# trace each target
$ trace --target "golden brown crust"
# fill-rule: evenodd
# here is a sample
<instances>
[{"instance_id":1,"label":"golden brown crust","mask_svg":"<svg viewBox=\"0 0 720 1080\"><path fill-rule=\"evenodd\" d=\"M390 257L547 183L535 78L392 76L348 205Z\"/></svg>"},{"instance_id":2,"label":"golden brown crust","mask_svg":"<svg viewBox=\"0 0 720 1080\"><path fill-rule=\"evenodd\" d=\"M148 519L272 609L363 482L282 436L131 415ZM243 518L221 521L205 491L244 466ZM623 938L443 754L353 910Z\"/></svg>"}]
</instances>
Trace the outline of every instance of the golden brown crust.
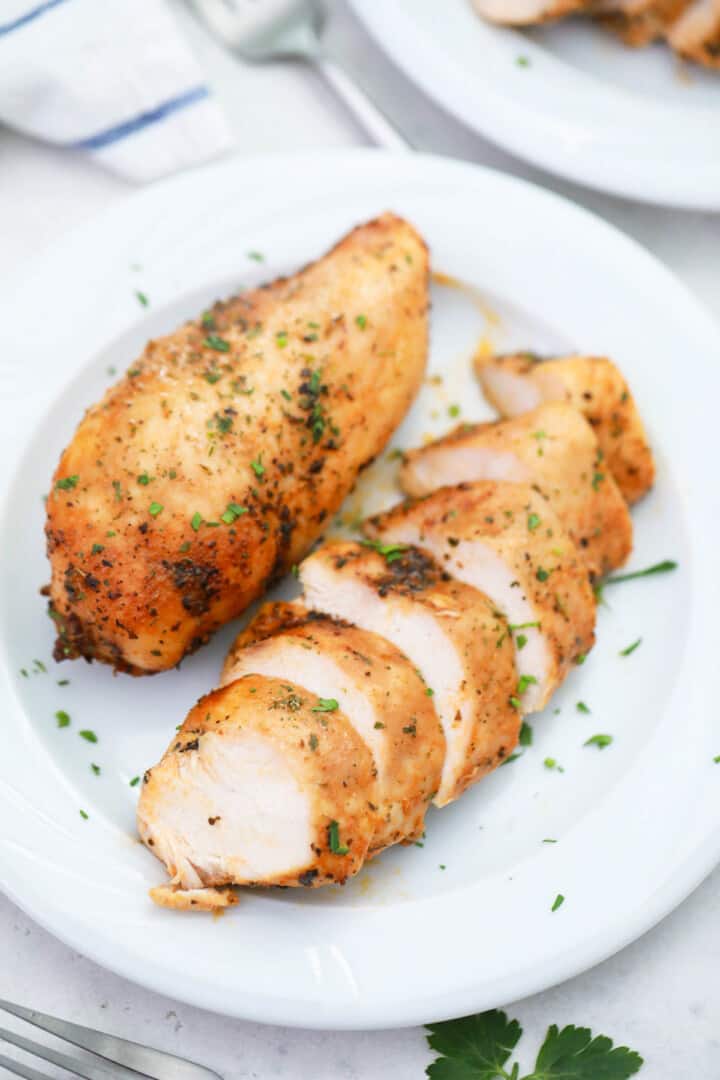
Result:
<instances>
[{"instance_id":1,"label":"golden brown crust","mask_svg":"<svg viewBox=\"0 0 720 1080\"><path fill-rule=\"evenodd\" d=\"M602 455L593 429L576 408L562 402L550 402L514 418L498 422L461 426L442 439L406 454L400 477L403 488L411 495L419 494L415 475L416 463L443 447L461 450L487 450L499 455L510 451L526 470L526 480L548 499L579 551L592 577L600 577L623 564L632 550L633 536L632 521L626 504Z\"/></svg>"},{"instance_id":2,"label":"golden brown crust","mask_svg":"<svg viewBox=\"0 0 720 1080\"><path fill-rule=\"evenodd\" d=\"M422 379L427 345L427 251L420 237L401 219L387 214L349 234L323 259L291 277L215 305L209 316L149 344L135 365L85 416L57 468L47 506L47 545L52 568L51 607L58 631L57 659L85 656L138 675L171 668L247 605L303 555L353 484L358 471L380 451L410 405Z\"/></svg>"},{"instance_id":3,"label":"golden brown crust","mask_svg":"<svg viewBox=\"0 0 720 1080\"><path fill-rule=\"evenodd\" d=\"M154 903L159 906L173 910L184 911L212 912L217 913L222 911L226 908L237 904L239 899L236 892L231 887L211 887L200 889L183 889L177 886L166 884L149 889L149 894Z\"/></svg>"},{"instance_id":4,"label":"golden brown crust","mask_svg":"<svg viewBox=\"0 0 720 1080\"><path fill-rule=\"evenodd\" d=\"M518 712L510 703L516 683L514 655L505 619L483 593L454 579L424 552L410 547L388 559L371 548L352 542L332 542L310 556L329 560L336 570L349 575L356 575L381 596L391 596L411 612L419 609L442 619L443 627L452 640L462 661L467 678L466 691L472 705L473 722L463 769L458 773L453 789L438 805L444 805L458 797L466 788L502 763L509 755L517 742L520 724Z\"/></svg>"},{"instance_id":5,"label":"golden brown crust","mask_svg":"<svg viewBox=\"0 0 720 1080\"><path fill-rule=\"evenodd\" d=\"M581 356L577 355L543 358L531 353L496 355L489 361L478 356L475 366L486 396L499 411L503 412L501 401L493 395L490 383L483 378L486 368L494 366L530 379L538 385L544 400L565 401L583 413L593 428L607 465L625 499L632 504L650 489L654 481L655 465L643 423L628 384L615 364L606 357Z\"/></svg>"},{"instance_id":6,"label":"golden brown crust","mask_svg":"<svg viewBox=\"0 0 720 1080\"><path fill-rule=\"evenodd\" d=\"M146 772L138 806L138 827L142 840L157 856L163 847L159 837L162 824L156 806L168 784L176 782L177 770L186 754L203 754L203 738L208 735L230 739L239 731L257 733L281 751L311 801L313 834L307 864L258 882L193 865L204 886L251 885L316 886L329 883L342 883L360 870L378 821L373 802L375 780L372 756L346 717L338 709L330 714L318 710L319 699L300 686L250 674L204 696L190 712L159 764ZM330 827L336 821L337 834L347 851L342 855L331 850ZM179 866L166 864L174 883L183 887L186 883L178 879Z\"/></svg>"},{"instance_id":7,"label":"golden brown crust","mask_svg":"<svg viewBox=\"0 0 720 1080\"><path fill-rule=\"evenodd\" d=\"M372 855L393 843L414 841L421 835L427 807L438 788L445 752L445 738L433 704L420 677L405 655L383 637L294 604L281 603L265 604L248 628L241 633L231 647L223 669L223 682L233 677L239 660L243 662L246 670L252 670L253 648L270 638L282 638L298 642L304 649L331 658L343 673L349 687L358 686L368 697L383 729L385 790L378 794L379 822L371 844Z\"/></svg>"},{"instance_id":8,"label":"golden brown crust","mask_svg":"<svg viewBox=\"0 0 720 1080\"><path fill-rule=\"evenodd\" d=\"M526 485L487 481L442 488L423 499L401 505L369 521L368 528L376 536L391 537L394 523L412 520L420 531L420 544L431 535L447 544L448 560L460 541L480 539L495 549L513 570L522 592L535 610L542 613L542 632L550 648L553 664L551 688L563 681L569 671L593 646L596 604L584 564L548 502ZM489 654L484 662L492 663Z\"/></svg>"}]
</instances>

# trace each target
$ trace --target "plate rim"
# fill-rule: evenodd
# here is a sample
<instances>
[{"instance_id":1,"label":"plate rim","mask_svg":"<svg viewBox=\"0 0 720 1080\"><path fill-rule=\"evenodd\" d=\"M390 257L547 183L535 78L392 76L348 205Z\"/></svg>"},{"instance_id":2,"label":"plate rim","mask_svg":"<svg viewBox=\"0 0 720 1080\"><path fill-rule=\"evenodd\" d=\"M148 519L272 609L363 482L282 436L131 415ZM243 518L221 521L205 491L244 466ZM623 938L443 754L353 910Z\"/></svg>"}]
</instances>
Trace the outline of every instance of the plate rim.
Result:
<instances>
[{"instance_id":1,"label":"plate rim","mask_svg":"<svg viewBox=\"0 0 720 1080\"><path fill-rule=\"evenodd\" d=\"M402 1005L393 1017L370 1021L360 1007L358 1021L339 1024L330 1016L327 1021L307 1011L316 1007L307 1002L294 1003L292 1015L287 1010L287 1001L260 998L256 1008L250 1000L242 999L241 1009L223 1009L201 985L186 993L166 974L163 978L138 972L131 962L123 964L123 953L108 956L116 946L108 942L108 949L89 947L84 938L58 927L47 915L47 909L27 902L5 883L4 888L13 901L53 935L121 976L187 1003L252 1020L319 1029L348 1030L398 1027L454 1016L477 1009L478 993L469 987L445 996L448 1004L441 1004L433 996L432 1015L428 1011L431 1003ZM718 825L712 857L708 858L706 841L697 844L682 862L683 875L675 865L671 876L659 892L662 897L649 919L646 910L637 912L635 920L628 920L625 933L615 936L611 944L596 938L579 966L576 952L550 974L540 974L515 991L509 989L497 1005L549 987L600 962L651 928L684 899L698 885L720 859L720 829ZM220 171L251 167L257 163L285 161L294 166L301 160L331 164L344 160L365 158L382 170L387 163L391 168L407 158L373 150L353 149L317 154L266 154L251 158L234 158L170 180L134 195L61 237L53 247L25 263L22 277L29 282L34 272L49 256L81 241L88 242L101 220L117 217L120 222L146 199L151 204L168 185L203 183L203 179ZM587 210L528 181L504 174L497 170L429 155L417 155L412 163L427 162L430 169L452 172L468 177L474 174L492 174L496 181L529 190L533 198L548 199L562 205L564 212L582 215L592 227L606 230L629 250L628 245L660 271L691 306L697 322L720 344L719 326L688 288L639 243Z\"/></svg>"},{"instance_id":2,"label":"plate rim","mask_svg":"<svg viewBox=\"0 0 720 1080\"><path fill-rule=\"evenodd\" d=\"M582 131L565 116L558 118L542 110L519 121L508 122L508 95L504 97L494 78L483 79L478 72L477 92L472 99L473 110L463 109L461 102L467 99L467 84L463 85L463 74L449 62L443 67L443 79L429 80L427 74L440 53L406 14L403 3L385 4L371 0L349 0L353 13L371 35L376 44L415 86L470 129L518 158L553 175L602 193L627 198L651 205L683 210L720 211L720 160L710 176L687 182L676 174L669 183L663 181L664 170L636 168L622 176L615 176L602 153L588 154L586 146L580 153L573 153L569 146L573 139L558 138L558 130L552 127L559 120L564 133L569 132L582 145ZM543 53L542 45L528 39L523 46L526 52ZM630 96L622 89L611 87L606 94ZM469 4L470 0L451 0L456 3ZM412 47L408 47L408 35L412 37Z\"/></svg>"}]
</instances>

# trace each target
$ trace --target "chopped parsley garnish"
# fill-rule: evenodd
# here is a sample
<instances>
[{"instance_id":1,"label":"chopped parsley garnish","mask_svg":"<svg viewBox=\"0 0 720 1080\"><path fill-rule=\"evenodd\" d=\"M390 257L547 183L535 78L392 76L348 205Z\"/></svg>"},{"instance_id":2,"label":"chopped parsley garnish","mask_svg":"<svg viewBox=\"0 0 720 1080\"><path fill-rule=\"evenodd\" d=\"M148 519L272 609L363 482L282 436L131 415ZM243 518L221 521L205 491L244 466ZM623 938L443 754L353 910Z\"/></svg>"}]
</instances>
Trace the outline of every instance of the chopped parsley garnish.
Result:
<instances>
[{"instance_id":1,"label":"chopped parsley garnish","mask_svg":"<svg viewBox=\"0 0 720 1080\"><path fill-rule=\"evenodd\" d=\"M281 331L276 334L276 343L279 348L283 349L287 346L288 342L288 335L286 331Z\"/></svg>"},{"instance_id":2,"label":"chopped parsley garnish","mask_svg":"<svg viewBox=\"0 0 720 1080\"><path fill-rule=\"evenodd\" d=\"M203 327L211 330L215 328L215 321L212 312L206 311L202 316L201 320Z\"/></svg>"},{"instance_id":3,"label":"chopped parsley garnish","mask_svg":"<svg viewBox=\"0 0 720 1080\"><path fill-rule=\"evenodd\" d=\"M451 404L448 408L448 415L452 418L456 418L460 415L461 411L461 407L457 404Z\"/></svg>"},{"instance_id":4,"label":"chopped parsley garnish","mask_svg":"<svg viewBox=\"0 0 720 1080\"><path fill-rule=\"evenodd\" d=\"M518 67L527 68L530 66L530 61L528 57L524 55L519 55L516 59L516 64Z\"/></svg>"},{"instance_id":5,"label":"chopped parsley garnish","mask_svg":"<svg viewBox=\"0 0 720 1080\"><path fill-rule=\"evenodd\" d=\"M68 679L62 679L57 681L57 685L60 686L66 686L70 684L70 680Z\"/></svg>"},{"instance_id":6,"label":"chopped parsley garnish","mask_svg":"<svg viewBox=\"0 0 720 1080\"><path fill-rule=\"evenodd\" d=\"M265 475L266 470L264 466L261 461L261 457L260 455L256 461L250 461L250 467L253 471L256 477L261 478Z\"/></svg>"},{"instance_id":7,"label":"chopped parsley garnish","mask_svg":"<svg viewBox=\"0 0 720 1080\"><path fill-rule=\"evenodd\" d=\"M522 704L519 698L513 695L511 695L508 700L511 706L516 709L521 709Z\"/></svg>"},{"instance_id":8,"label":"chopped parsley garnish","mask_svg":"<svg viewBox=\"0 0 720 1080\"><path fill-rule=\"evenodd\" d=\"M93 774L97 776L101 775L101 767L94 763L91 763L90 767Z\"/></svg>"},{"instance_id":9,"label":"chopped parsley garnish","mask_svg":"<svg viewBox=\"0 0 720 1080\"><path fill-rule=\"evenodd\" d=\"M542 842L548 844L552 844L557 843L557 840L553 838L544 838Z\"/></svg>"},{"instance_id":10,"label":"chopped parsley garnish","mask_svg":"<svg viewBox=\"0 0 720 1080\"><path fill-rule=\"evenodd\" d=\"M339 825L337 821L333 819L328 826L328 843L331 853L338 855L346 855L350 849L347 846L340 843L339 829Z\"/></svg>"},{"instance_id":11,"label":"chopped parsley garnish","mask_svg":"<svg viewBox=\"0 0 720 1080\"><path fill-rule=\"evenodd\" d=\"M104 545L97 543L93 543L91 550L91 554L98 554L104 551Z\"/></svg>"},{"instance_id":12,"label":"chopped parsley garnish","mask_svg":"<svg viewBox=\"0 0 720 1080\"><path fill-rule=\"evenodd\" d=\"M147 307L149 304L149 300L146 294L142 291L136 290L135 295L138 300L143 307Z\"/></svg>"},{"instance_id":13,"label":"chopped parsley garnish","mask_svg":"<svg viewBox=\"0 0 720 1080\"><path fill-rule=\"evenodd\" d=\"M140 776L134 776L129 782L129 786L134 787L138 785L140 781Z\"/></svg>"},{"instance_id":14,"label":"chopped parsley garnish","mask_svg":"<svg viewBox=\"0 0 720 1080\"><path fill-rule=\"evenodd\" d=\"M519 697L523 696L526 691L528 686L537 684L537 679L534 675L522 674L518 681L516 692Z\"/></svg>"},{"instance_id":15,"label":"chopped parsley garnish","mask_svg":"<svg viewBox=\"0 0 720 1080\"><path fill-rule=\"evenodd\" d=\"M208 383L212 385L218 382L222 377L222 373L215 368L211 368L204 372L203 376Z\"/></svg>"},{"instance_id":16,"label":"chopped parsley garnish","mask_svg":"<svg viewBox=\"0 0 720 1080\"><path fill-rule=\"evenodd\" d=\"M230 343L221 337L215 334L209 334L203 341L204 346L219 352L226 353L230 351Z\"/></svg>"},{"instance_id":17,"label":"chopped parsley garnish","mask_svg":"<svg viewBox=\"0 0 720 1080\"><path fill-rule=\"evenodd\" d=\"M678 566L678 562L671 560L665 560L641 570L613 576L606 579L603 583L603 587L609 585L666 572L674 571Z\"/></svg>"},{"instance_id":18,"label":"chopped parsley garnish","mask_svg":"<svg viewBox=\"0 0 720 1080\"><path fill-rule=\"evenodd\" d=\"M631 655L642 643L642 638L638 638L637 640L620 651L619 655L623 657Z\"/></svg>"},{"instance_id":19,"label":"chopped parsley garnish","mask_svg":"<svg viewBox=\"0 0 720 1080\"><path fill-rule=\"evenodd\" d=\"M339 709L339 704L337 700L333 698L318 698L318 704L312 708L312 712L333 712Z\"/></svg>"},{"instance_id":20,"label":"chopped parsley garnish","mask_svg":"<svg viewBox=\"0 0 720 1080\"><path fill-rule=\"evenodd\" d=\"M146 486L151 482L151 477L145 472L138 475L137 480L138 484Z\"/></svg>"},{"instance_id":21,"label":"chopped parsley garnish","mask_svg":"<svg viewBox=\"0 0 720 1080\"><path fill-rule=\"evenodd\" d=\"M315 751L318 746L318 736L313 732L310 736L309 741L310 750Z\"/></svg>"},{"instance_id":22,"label":"chopped parsley garnish","mask_svg":"<svg viewBox=\"0 0 720 1080\"><path fill-rule=\"evenodd\" d=\"M80 809L79 812L80 815L83 820L88 820L89 816L83 809Z\"/></svg>"},{"instance_id":23,"label":"chopped parsley garnish","mask_svg":"<svg viewBox=\"0 0 720 1080\"><path fill-rule=\"evenodd\" d=\"M594 745L601 749L606 747L612 743L613 737L607 734L595 734L585 741L584 746Z\"/></svg>"},{"instance_id":24,"label":"chopped parsley garnish","mask_svg":"<svg viewBox=\"0 0 720 1080\"><path fill-rule=\"evenodd\" d=\"M561 894L557 894L557 895L551 907L551 911L556 911L564 903L565 897Z\"/></svg>"},{"instance_id":25,"label":"chopped parsley garnish","mask_svg":"<svg viewBox=\"0 0 720 1080\"><path fill-rule=\"evenodd\" d=\"M600 483L605 479L605 475L601 472L595 471L593 475L592 482L592 486L595 491L599 490Z\"/></svg>"},{"instance_id":26,"label":"chopped parsley garnish","mask_svg":"<svg viewBox=\"0 0 720 1080\"><path fill-rule=\"evenodd\" d=\"M367 323L367 315L361 314L355 317L355 321L356 325L362 330L365 330Z\"/></svg>"},{"instance_id":27,"label":"chopped parsley garnish","mask_svg":"<svg viewBox=\"0 0 720 1080\"><path fill-rule=\"evenodd\" d=\"M196 511L193 515L190 522L192 529L196 532L199 530L203 522L202 515Z\"/></svg>"},{"instance_id":28,"label":"chopped parsley garnish","mask_svg":"<svg viewBox=\"0 0 720 1080\"><path fill-rule=\"evenodd\" d=\"M553 770L559 767L555 758L550 757L546 757L543 762L544 767L549 770Z\"/></svg>"},{"instance_id":29,"label":"chopped parsley garnish","mask_svg":"<svg viewBox=\"0 0 720 1080\"><path fill-rule=\"evenodd\" d=\"M582 701L578 701L576 704L576 708L578 712L585 714L591 714L591 709Z\"/></svg>"},{"instance_id":30,"label":"chopped parsley garnish","mask_svg":"<svg viewBox=\"0 0 720 1080\"><path fill-rule=\"evenodd\" d=\"M519 745L526 747L532 745L533 741L533 730L530 724L523 721L519 735Z\"/></svg>"},{"instance_id":31,"label":"chopped parsley garnish","mask_svg":"<svg viewBox=\"0 0 720 1080\"><path fill-rule=\"evenodd\" d=\"M154 501L150 503L149 512L151 516L156 517L164 510L164 506L158 502Z\"/></svg>"},{"instance_id":32,"label":"chopped parsley garnish","mask_svg":"<svg viewBox=\"0 0 720 1080\"><path fill-rule=\"evenodd\" d=\"M541 525L541 520L539 516L535 513L529 513L527 520L527 527L530 532L534 531Z\"/></svg>"},{"instance_id":33,"label":"chopped parsley garnish","mask_svg":"<svg viewBox=\"0 0 720 1080\"><path fill-rule=\"evenodd\" d=\"M536 576L537 580L541 582L545 582L549 577L552 571L545 569L542 567L538 567L536 571Z\"/></svg>"},{"instance_id":34,"label":"chopped parsley garnish","mask_svg":"<svg viewBox=\"0 0 720 1080\"><path fill-rule=\"evenodd\" d=\"M79 479L79 474L74 474L57 480L55 484L56 490L72 490L77 486Z\"/></svg>"},{"instance_id":35,"label":"chopped parsley garnish","mask_svg":"<svg viewBox=\"0 0 720 1080\"><path fill-rule=\"evenodd\" d=\"M518 753L514 753L501 762L501 767L511 763L517 760L524 755Z\"/></svg>"},{"instance_id":36,"label":"chopped parsley garnish","mask_svg":"<svg viewBox=\"0 0 720 1080\"><path fill-rule=\"evenodd\" d=\"M434 696L435 691L434 690L434 689L428 686L425 690L425 694L430 697Z\"/></svg>"},{"instance_id":37,"label":"chopped parsley garnish","mask_svg":"<svg viewBox=\"0 0 720 1080\"><path fill-rule=\"evenodd\" d=\"M527 636L521 633L515 637L515 642L517 650L520 651L524 648L527 643Z\"/></svg>"},{"instance_id":38,"label":"chopped parsley garnish","mask_svg":"<svg viewBox=\"0 0 720 1080\"><path fill-rule=\"evenodd\" d=\"M369 539L362 539L360 542L362 546L370 547L385 558L387 563L391 563L401 558L404 553L408 550L408 545L404 544L385 544L381 541Z\"/></svg>"},{"instance_id":39,"label":"chopped parsley garnish","mask_svg":"<svg viewBox=\"0 0 720 1080\"><path fill-rule=\"evenodd\" d=\"M486 1012L448 1021L426 1025L430 1034L426 1037L430 1048L440 1055L425 1071L431 1080L519 1080L520 1065L509 1061L523 1033L518 1020L509 1020L503 1011L491 1010ZM644 1061L637 1053L625 1047L614 1047L610 1039L601 1035L594 1037L590 1029L570 1025L560 1029L554 1024L549 1027L536 1059L533 1071L525 1074L524 1080L627 1080L641 1069ZM559 907L564 898L559 894L556 903Z\"/></svg>"},{"instance_id":40,"label":"chopped parsley garnish","mask_svg":"<svg viewBox=\"0 0 720 1080\"><path fill-rule=\"evenodd\" d=\"M64 710L59 710L55 712L55 716L58 728L65 728L71 725L70 715Z\"/></svg>"},{"instance_id":41,"label":"chopped parsley garnish","mask_svg":"<svg viewBox=\"0 0 720 1080\"><path fill-rule=\"evenodd\" d=\"M229 525L233 524L237 518L248 512L248 508L235 503L229 503L225 511L221 516L221 521Z\"/></svg>"},{"instance_id":42,"label":"chopped parsley garnish","mask_svg":"<svg viewBox=\"0 0 720 1080\"><path fill-rule=\"evenodd\" d=\"M508 624L509 631L515 631L524 629L529 628L539 628L541 624L540 621L533 621L529 622L525 622L520 624Z\"/></svg>"},{"instance_id":43,"label":"chopped parsley garnish","mask_svg":"<svg viewBox=\"0 0 720 1080\"><path fill-rule=\"evenodd\" d=\"M95 732L89 729L83 729L78 732L79 736L85 740L90 743L96 743L99 741L97 736Z\"/></svg>"},{"instance_id":44,"label":"chopped parsley garnish","mask_svg":"<svg viewBox=\"0 0 720 1080\"><path fill-rule=\"evenodd\" d=\"M287 390L283 388L280 392L282 396L286 401L290 401L292 400L292 396Z\"/></svg>"},{"instance_id":45,"label":"chopped parsley garnish","mask_svg":"<svg viewBox=\"0 0 720 1080\"><path fill-rule=\"evenodd\" d=\"M45 665L42 661L38 659L33 659L33 665L37 672L47 673L47 669Z\"/></svg>"},{"instance_id":46,"label":"chopped parsley garnish","mask_svg":"<svg viewBox=\"0 0 720 1080\"><path fill-rule=\"evenodd\" d=\"M587 656L587 652L583 652L578 654L575 660L576 665L580 666L586 662Z\"/></svg>"},{"instance_id":47,"label":"chopped parsley garnish","mask_svg":"<svg viewBox=\"0 0 720 1080\"><path fill-rule=\"evenodd\" d=\"M250 251L247 253L247 257L252 260L258 262L264 262L264 255L257 251Z\"/></svg>"}]
</instances>

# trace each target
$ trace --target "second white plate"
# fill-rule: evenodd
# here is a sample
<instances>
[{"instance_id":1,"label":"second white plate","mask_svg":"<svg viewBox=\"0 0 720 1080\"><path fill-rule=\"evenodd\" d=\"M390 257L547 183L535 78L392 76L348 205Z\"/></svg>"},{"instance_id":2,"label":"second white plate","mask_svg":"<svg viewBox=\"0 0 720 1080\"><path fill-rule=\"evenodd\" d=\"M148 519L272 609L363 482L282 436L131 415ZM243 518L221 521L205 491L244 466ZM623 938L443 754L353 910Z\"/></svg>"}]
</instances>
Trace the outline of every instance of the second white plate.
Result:
<instances>
[{"instance_id":1,"label":"second white plate","mask_svg":"<svg viewBox=\"0 0 720 1080\"><path fill-rule=\"evenodd\" d=\"M683 63L667 47L659 43L643 50L631 50L599 27L581 20L569 20L524 32L490 25L474 13L469 0L444 0L441 13L436 0L350 0L356 12L396 63L422 88L464 123L522 158L569 179L611 193L675 207L720 210L720 73Z\"/></svg>"}]
</instances>

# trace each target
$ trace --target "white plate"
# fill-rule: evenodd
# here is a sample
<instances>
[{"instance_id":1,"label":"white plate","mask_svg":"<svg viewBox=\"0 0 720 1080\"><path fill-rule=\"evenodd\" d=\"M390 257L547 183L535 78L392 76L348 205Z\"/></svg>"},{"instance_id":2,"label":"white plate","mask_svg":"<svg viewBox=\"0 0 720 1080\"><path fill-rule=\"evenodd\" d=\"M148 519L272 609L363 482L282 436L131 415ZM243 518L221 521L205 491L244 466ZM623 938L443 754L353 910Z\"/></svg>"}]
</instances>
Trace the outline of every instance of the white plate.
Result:
<instances>
[{"instance_id":1,"label":"white plate","mask_svg":"<svg viewBox=\"0 0 720 1080\"><path fill-rule=\"evenodd\" d=\"M539 189L480 168L431 158L358 153L236 160L173 180L139 194L58 245L0 293L3 495L0 512L3 740L0 758L0 880L5 891L33 917L75 948L129 978L200 1006L257 1020L313 1027L388 1027L457 1015L509 1001L577 973L633 939L678 903L720 858L720 740L715 715L718 484L705 438L717 425L719 338L715 326L673 277L635 244L585 212ZM396 441L405 447L449 426L448 404L460 403L466 419L489 414L469 373L469 356L482 334L498 345L608 352L617 359L636 391L660 458L657 490L636 510L636 567L669 557L681 562L677 573L615 587L599 617L599 645L534 726L536 745L446 810L429 813L425 846L389 851L344 889L249 893L222 919L172 913L152 906L146 890L165 878L161 865L135 841L133 777L157 759L187 710L215 682L232 627L175 671L148 679L115 678L107 667L50 662L53 633L37 588L47 581L41 497L57 457L83 410L146 342L234 287L293 268L316 256L351 226L390 206L416 223L430 242L436 268L474 284L485 298L482 305L447 287L434 289L432 369L445 377L442 387L427 386ZM374 481L364 481L364 509L393 497L384 465ZM582 745L595 732L612 733L615 742L602 752ZM644 644L626 660L617 652L640 635ZM69 711L73 726L58 730L53 714ZM98 732L97 746L78 738L81 727ZM547 755L562 763L564 773L542 767ZM266 253L262 268L245 257L250 250ZM151 309L140 308L133 290L149 295ZM549 910L558 892L567 898L558 912ZM590 704L591 716L576 711L579 698ZM49 670L34 674L35 658Z\"/></svg>"},{"instance_id":2,"label":"white plate","mask_svg":"<svg viewBox=\"0 0 720 1080\"><path fill-rule=\"evenodd\" d=\"M432 97L472 128L519 156L552 172L603 191L683 208L720 210L720 74L681 62L666 46L659 44L633 51L600 28L578 18L524 32L489 25L473 12L469 0L445 0L440 15L437 0L351 0L356 12L397 64Z\"/></svg>"}]
</instances>

